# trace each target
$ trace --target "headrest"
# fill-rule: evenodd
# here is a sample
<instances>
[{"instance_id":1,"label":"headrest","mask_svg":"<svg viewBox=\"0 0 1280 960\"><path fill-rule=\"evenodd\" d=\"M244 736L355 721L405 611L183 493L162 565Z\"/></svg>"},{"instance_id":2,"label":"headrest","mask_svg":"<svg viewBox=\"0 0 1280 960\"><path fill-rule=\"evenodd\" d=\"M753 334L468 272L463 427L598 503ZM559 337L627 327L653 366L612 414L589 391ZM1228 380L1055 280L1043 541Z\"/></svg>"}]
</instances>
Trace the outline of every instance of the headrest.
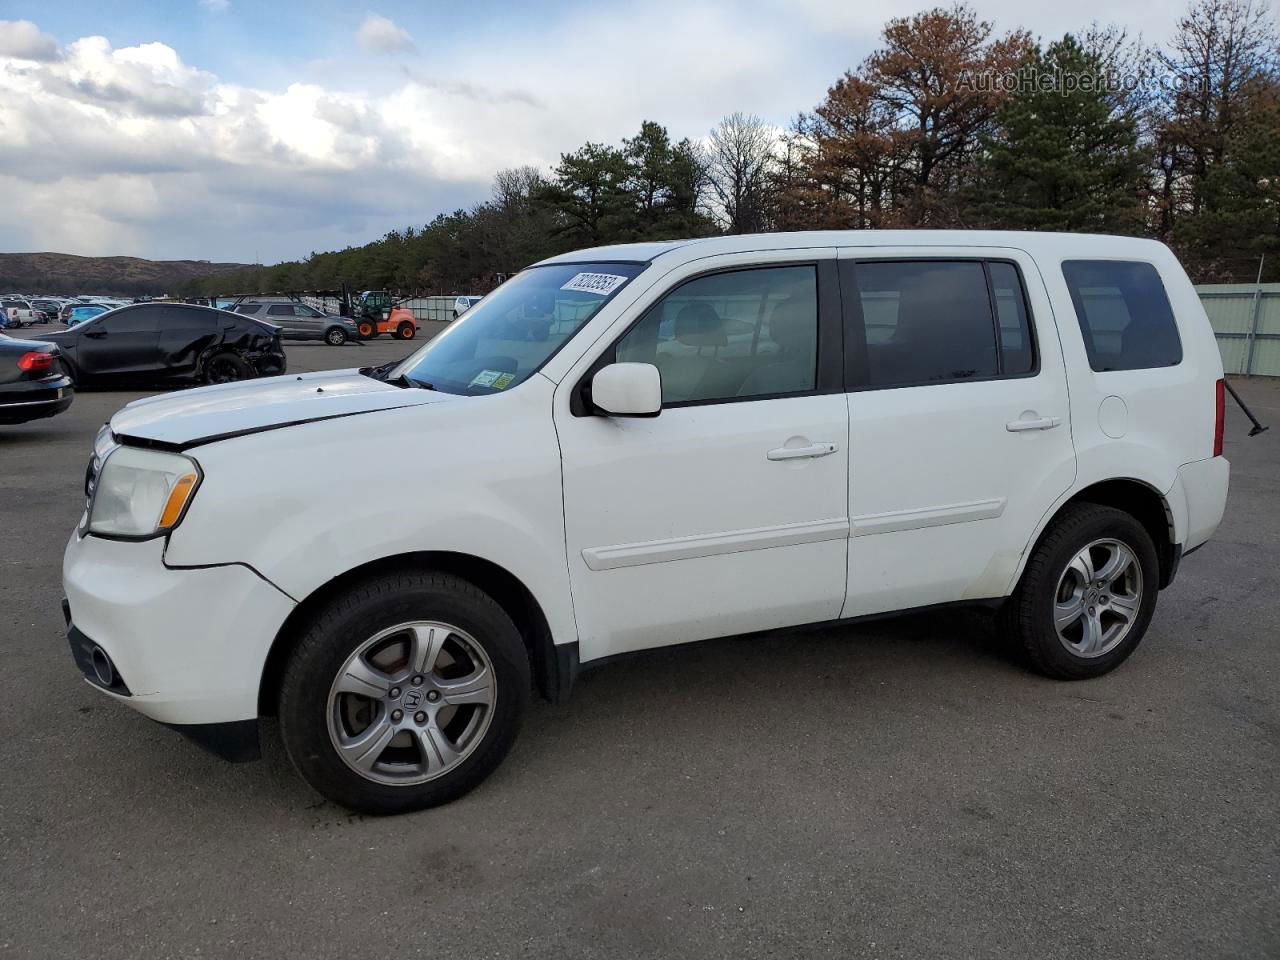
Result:
<instances>
[{"instance_id":1,"label":"headrest","mask_svg":"<svg viewBox=\"0 0 1280 960\"><path fill-rule=\"evenodd\" d=\"M697 347L720 347L727 346L728 340L722 319L709 304L700 301L688 304L681 308L675 319L675 339L685 345Z\"/></svg>"},{"instance_id":2,"label":"headrest","mask_svg":"<svg viewBox=\"0 0 1280 960\"><path fill-rule=\"evenodd\" d=\"M791 297L777 303L770 316L769 325L769 336L779 347L788 352L806 352L812 348L816 326L816 310L812 299L803 297Z\"/></svg>"}]
</instances>

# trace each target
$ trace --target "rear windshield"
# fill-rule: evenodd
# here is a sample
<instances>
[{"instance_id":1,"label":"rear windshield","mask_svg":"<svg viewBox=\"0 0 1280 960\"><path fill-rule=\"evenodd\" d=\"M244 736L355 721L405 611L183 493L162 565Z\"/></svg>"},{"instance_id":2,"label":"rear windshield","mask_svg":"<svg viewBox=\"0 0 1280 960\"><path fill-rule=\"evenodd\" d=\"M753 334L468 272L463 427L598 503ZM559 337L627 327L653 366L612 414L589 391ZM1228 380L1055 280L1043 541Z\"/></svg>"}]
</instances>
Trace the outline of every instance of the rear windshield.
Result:
<instances>
[{"instance_id":1,"label":"rear windshield","mask_svg":"<svg viewBox=\"0 0 1280 960\"><path fill-rule=\"evenodd\" d=\"M1097 372L1145 369L1178 365L1182 359L1182 348L1172 308L1158 272L1152 264L1142 262L1074 260L1063 262L1063 273L1072 298L1091 367Z\"/></svg>"},{"instance_id":2,"label":"rear windshield","mask_svg":"<svg viewBox=\"0 0 1280 960\"><path fill-rule=\"evenodd\" d=\"M425 384L445 392L470 395L488 394L511 389L533 374L607 302L646 267L647 263L602 263L558 264L528 268L476 303L457 320L391 372L390 379L405 377L410 383Z\"/></svg>"}]
</instances>

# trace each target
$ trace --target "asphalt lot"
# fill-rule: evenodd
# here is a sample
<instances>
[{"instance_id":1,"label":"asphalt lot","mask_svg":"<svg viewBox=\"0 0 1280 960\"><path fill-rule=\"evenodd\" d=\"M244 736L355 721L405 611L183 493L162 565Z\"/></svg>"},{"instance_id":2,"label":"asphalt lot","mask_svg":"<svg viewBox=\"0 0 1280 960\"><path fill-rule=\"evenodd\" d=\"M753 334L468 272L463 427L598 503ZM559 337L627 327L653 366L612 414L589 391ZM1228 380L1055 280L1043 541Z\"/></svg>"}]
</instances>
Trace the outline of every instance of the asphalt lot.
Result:
<instances>
[{"instance_id":1,"label":"asphalt lot","mask_svg":"<svg viewBox=\"0 0 1280 960\"><path fill-rule=\"evenodd\" d=\"M137 393L83 392L65 416L0 431L0 957L737 957L1274 957L1280 955L1280 382L1237 385L1274 431L1248 440L1244 418L1231 408L1225 449L1234 467L1228 513L1216 540L1186 560L1142 647L1119 671L1097 681L1063 685L1028 673L1001 657L985 614L934 614L798 635L719 641L643 655L586 674L566 707L535 704L521 739L500 770L472 795L448 807L393 819L360 818L321 800L296 777L268 727L264 763L230 766L87 687L69 658L59 606L61 550L82 509L82 472L97 426ZM290 371L382 363L417 346L383 339L367 346L290 345ZM388 492L411 479L387 475Z\"/></svg>"}]
</instances>

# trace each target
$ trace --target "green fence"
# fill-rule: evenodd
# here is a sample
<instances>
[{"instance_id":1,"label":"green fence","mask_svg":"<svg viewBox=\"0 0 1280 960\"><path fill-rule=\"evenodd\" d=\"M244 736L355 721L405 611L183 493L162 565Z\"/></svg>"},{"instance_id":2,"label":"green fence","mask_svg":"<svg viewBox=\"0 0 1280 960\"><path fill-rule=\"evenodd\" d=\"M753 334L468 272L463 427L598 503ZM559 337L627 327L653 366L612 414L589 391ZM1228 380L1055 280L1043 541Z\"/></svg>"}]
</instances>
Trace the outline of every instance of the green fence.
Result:
<instances>
[{"instance_id":1,"label":"green fence","mask_svg":"<svg viewBox=\"0 0 1280 960\"><path fill-rule=\"evenodd\" d=\"M1270 376L1280 376L1280 283L1264 284L1204 284L1196 287L1217 338L1225 373Z\"/></svg>"}]
</instances>

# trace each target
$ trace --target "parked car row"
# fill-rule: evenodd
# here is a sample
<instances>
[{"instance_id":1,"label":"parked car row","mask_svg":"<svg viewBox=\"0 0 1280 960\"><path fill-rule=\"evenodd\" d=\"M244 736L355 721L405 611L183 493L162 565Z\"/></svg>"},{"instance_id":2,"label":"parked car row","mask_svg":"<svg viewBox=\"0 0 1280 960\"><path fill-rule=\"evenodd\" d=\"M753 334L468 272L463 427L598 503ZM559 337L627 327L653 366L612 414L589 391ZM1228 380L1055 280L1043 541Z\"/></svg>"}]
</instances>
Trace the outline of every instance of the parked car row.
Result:
<instances>
[{"instance_id":1,"label":"parked car row","mask_svg":"<svg viewBox=\"0 0 1280 960\"><path fill-rule=\"evenodd\" d=\"M0 335L0 423L12 424L57 414L70 405L75 385L107 385L128 381L194 381L213 385L284 373L287 367L279 327L251 317L207 307L173 303L144 303L108 310L100 307L95 314L78 319L77 311L93 309L84 305L71 308L73 324L64 330L32 334L30 339L19 340Z\"/></svg>"}]
</instances>

